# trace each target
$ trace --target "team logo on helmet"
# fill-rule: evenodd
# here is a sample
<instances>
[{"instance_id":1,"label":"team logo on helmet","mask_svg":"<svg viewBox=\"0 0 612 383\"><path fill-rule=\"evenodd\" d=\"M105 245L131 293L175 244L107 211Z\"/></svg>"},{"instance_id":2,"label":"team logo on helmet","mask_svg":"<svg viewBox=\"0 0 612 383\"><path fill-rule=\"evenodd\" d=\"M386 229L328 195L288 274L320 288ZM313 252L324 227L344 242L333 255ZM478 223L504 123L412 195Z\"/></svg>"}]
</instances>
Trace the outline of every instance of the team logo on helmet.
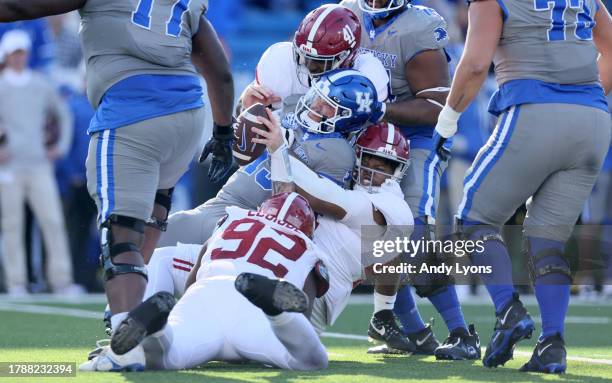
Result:
<instances>
[{"instance_id":1,"label":"team logo on helmet","mask_svg":"<svg viewBox=\"0 0 612 383\"><path fill-rule=\"evenodd\" d=\"M371 106L374 100L371 98L371 94L369 93L365 93L360 91L356 91L356 101L359 106L358 111L360 112L371 113Z\"/></svg>"}]
</instances>

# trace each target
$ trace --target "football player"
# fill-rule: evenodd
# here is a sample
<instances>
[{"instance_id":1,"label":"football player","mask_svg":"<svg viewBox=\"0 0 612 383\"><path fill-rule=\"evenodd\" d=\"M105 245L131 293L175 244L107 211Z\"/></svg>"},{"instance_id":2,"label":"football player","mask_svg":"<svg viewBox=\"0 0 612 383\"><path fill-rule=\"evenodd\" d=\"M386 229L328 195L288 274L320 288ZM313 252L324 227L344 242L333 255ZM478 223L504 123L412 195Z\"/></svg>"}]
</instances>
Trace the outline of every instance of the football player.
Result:
<instances>
[{"instance_id":1,"label":"football player","mask_svg":"<svg viewBox=\"0 0 612 383\"><path fill-rule=\"evenodd\" d=\"M361 51L371 53L381 60L389 74L391 90L383 119L397 125L411 144L411 165L401 184L405 198L415 216L414 240L433 238L440 177L447 166L449 142L437 152L432 149L432 138L436 121L448 94L450 82L448 60L444 48L449 43L446 22L435 10L420 6L411 6L407 0L345 0L340 3L352 10L358 17L362 26ZM418 295L428 298L443 318L450 333L444 344L435 352L438 359L476 359L480 357L480 348L469 344L472 338L463 317L454 286L444 274L423 274L411 274L411 279ZM431 335L419 314L409 287L399 291L395 311L403 325L404 331L418 342ZM419 252L408 261L415 264L437 262L436 255Z\"/></svg>"},{"instance_id":2,"label":"football player","mask_svg":"<svg viewBox=\"0 0 612 383\"><path fill-rule=\"evenodd\" d=\"M150 369L179 369L192 368L212 360L237 361L254 361L284 369L299 370L326 369L328 362L327 353L305 313L314 297L325 293L329 283L321 272L327 256L311 240L315 224L315 216L307 201L296 193L281 193L265 201L256 212L233 207L227 208L227 216L204 247L190 278L194 280L173 309L174 297L167 293L157 293L133 310L114 332L110 344L97 356L81 366L81 370L98 371L144 370L145 366ZM303 290L310 292L310 299Z\"/></svg>"},{"instance_id":3,"label":"football player","mask_svg":"<svg viewBox=\"0 0 612 383\"><path fill-rule=\"evenodd\" d=\"M288 113L281 118L281 123L290 140L291 151L314 171L340 184L344 184L349 176L354 164L354 153L352 147L345 138L349 133L360 130L369 120L374 121L379 118L381 107L375 88L371 81L361 73L354 70L338 69L321 76L327 87L319 90L315 85L300 100L293 113ZM237 206L247 209L254 209L270 196L272 191L268 152L246 166L240 167L221 189L216 197L189 211L177 212L171 216L169 227L160 240L160 246L174 246L177 242L202 244L209 238L217 221L224 215L226 206Z\"/></svg>"},{"instance_id":4,"label":"football player","mask_svg":"<svg viewBox=\"0 0 612 383\"><path fill-rule=\"evenodd\" d=\"M566 353L564 341L564 320L569 302L571 275L570 265L564 256L564 246L597 177L610 142L611 120L605 96L612 86L612 18L600 0L587 0L578 2L554 1L501 1L483 0L470 3L467 44L455 75L448 100L435 128L441 137L451 137L456 131L458 118L479 90L494 59L499 90L492 98L489 111L499 116L497 126L486 145L482 148L465 177L463 199L458 209L458 229L470 238L485 240L484 253L472 255L472 263L491 266L493 273L481 276L495 305L497 321L483 360L484 366L495 367L511 359L516 342L532 335L534 323L514 289L508 251L500 234L500 228L514 213L517 208L527 201L527 216L524 222L524 248L541 314L542 330L531 358L520 370L556 373L566 371Z\"/></svg>"},{"instance_id":5,"label":"football player","mask_svg":"<svg viewBox=\"0 0 612 383\"><path fill-rule=\"evenodd\" d=\"M385 123L369 126L357 139L355 147L357 156L355 169L353 173L353 190L346 190L315 174L294 157L285 154L286 145L281 145L281 132L277 125L269 121L265 121L268 131L254 129L262 138L254 138L254 142L266 143L271 154L272 164L272 180L294 183L298 191L306 197L316 211L324 215L338 220L349 228L353 233L333 236L347 242L362 243L363 235L377 239L402 236L407 237L412 233L413 221L411 211L404 200L399 184L408 168L408 144L397 128L390 124ZM372 339L385 342L390 349L430 354L439 345L432 333L416 346L413 342L404 343L405 338L397 326L393 311L400 274L391 276L384 273L375 278L374 313L370 322L368 333ZM396 263L400 260L397 253L391 253L384 259L376 259L381 263ZM467 339L469 347L476 347L478 340L477 334L473 331ZM335 268L332 260L330 266L331 275L341 274ZM373 265L367 262L361 266L367 268ZM372 258L363 257L364 262ZM333 288L330 297L334 295Z\"/></svg>"},{"instance_id":6,"label":"football player","mask_svg":"<svg viewBox=\"0 0 612 383\"><path fill-rule=\"evenodd\" d=\"M213 28L203 15L209 5L207 0L168 2L109 0L10 0L0 2L0 22L30 19L79 10L82 19L80 32L86 64L88 97L96 112L89 129L90 143L87 164L88 189L97 206L101 241L101 259L105 272L105 289L113 316L110 321L116 325L141 301L146 285L147 276L141 249L154 248L160 233L165 227L174 185L187 169L197 150L203 131L204 112L199 72L207 80L214 121L213 138L206 144L205 153L214 153L210 175L214 179L224 177L231 165L233 83L227 60Z\"/></svg>"},{"instance_id":7,"label":"football player","mask_svg":"<svg viewBox=\"0 0 612 383\"><path fill-rule=\"evenodd\" d=\"M241 97L242 108L247 108L257 102L267 105L272 105L273 109L284 107L285 109L294 105L298 97L306 93L312 84L312 80L332 70L342 68L351 68L359 71L368 77L376 87L378 98L381 102L387 100L389 79L382 64L371 53L358 53L361 37L361 27L357 16L350 10L337 4L325 4L312 11L302 20L295 34L292 42L279 42L269 47L261 57L257 65L255 79L244 91Z\"/></svg>"}]
</instances>

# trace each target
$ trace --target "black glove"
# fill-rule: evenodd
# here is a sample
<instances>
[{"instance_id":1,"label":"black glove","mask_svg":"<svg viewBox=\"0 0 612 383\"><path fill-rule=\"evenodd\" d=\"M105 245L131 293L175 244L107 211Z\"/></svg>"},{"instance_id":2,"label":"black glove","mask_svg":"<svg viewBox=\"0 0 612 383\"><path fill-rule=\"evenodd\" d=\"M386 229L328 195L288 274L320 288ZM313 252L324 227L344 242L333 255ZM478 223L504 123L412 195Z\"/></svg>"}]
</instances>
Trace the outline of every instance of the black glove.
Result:
<instances>
[{"instance_id":1,"label":"black glove","mask_svg":"<svg viewBox=\"0 0 612 383\"><path fill-rule=\"evenodd\" d=\"M432 137L433 148L438 156L442 161L446 161L450 160L451 156L451 152L450 145L446 144L448 139L440 136L435 130Z\"/></svg>"},{"instance_id":2,"label":"black glove","mask_svg":"<svg viewBox=\"0 0 612 383\"><path fill-rule=\"evenodd\" d=\"M214 123L213 130L213 135L206 144L200 156L199 161L201 163L205 161L208 156L212 153L212 159L208 174L209 179L214 183L217 183L227 176L231 169L233 161L232 150L233 135L233 125L225 126L220 126Z\"/></svg>"}]
</instances>

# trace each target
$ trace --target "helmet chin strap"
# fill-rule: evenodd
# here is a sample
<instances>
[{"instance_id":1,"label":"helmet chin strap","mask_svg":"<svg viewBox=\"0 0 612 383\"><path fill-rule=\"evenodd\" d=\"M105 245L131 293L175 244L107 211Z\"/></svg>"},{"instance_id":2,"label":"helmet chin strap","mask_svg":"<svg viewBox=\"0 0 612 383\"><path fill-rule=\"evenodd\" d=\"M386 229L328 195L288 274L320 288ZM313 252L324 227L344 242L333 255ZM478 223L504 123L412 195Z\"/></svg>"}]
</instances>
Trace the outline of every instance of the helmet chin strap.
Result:
<instances>
[{"instance_id":1,"label":"helmet chin strap","mask_svg":"<svg viewBox=\"0 0 612 383\"><path fill-rule=\"evenodd\" d=\"M364 191L362 192L371 193L378 193L380 190L380 186L367 186L367 187L358 183L356 183L353 188L353 190Z\"/></svg>"}]
</instances>

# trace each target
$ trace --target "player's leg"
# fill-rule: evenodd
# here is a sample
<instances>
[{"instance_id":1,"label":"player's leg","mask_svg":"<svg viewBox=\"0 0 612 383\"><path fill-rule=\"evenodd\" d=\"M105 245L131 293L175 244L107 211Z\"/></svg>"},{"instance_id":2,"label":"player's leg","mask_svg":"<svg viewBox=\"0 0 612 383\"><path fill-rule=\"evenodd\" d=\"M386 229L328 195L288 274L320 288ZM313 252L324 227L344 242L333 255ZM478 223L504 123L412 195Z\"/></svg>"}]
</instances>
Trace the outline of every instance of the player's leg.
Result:
<instances>
[{"instance_id":1,"label":"player's leg","mask_svg":"<svg viewBox=\"0 0 612 383\"><path fill-rule=\"evenodd\" d=\"M171 293L176 296L180 296L184 294L185 290L185 285L189 274L196 263L202 246L200 245L189 245L179 244L176 246L159 248L155 250L151 259L147 265L148 277L149 278L143 300L160 291L166 291Z\"/></svg>"},{"instance_id":2,"label":"player's leg","mask_svg":"<svg viewBox=\"0 0 612 383\"><path fill-rule=\"evenodd\" d=\"M201 146L205 113L204 108L200 108L170 115L163 117L164 131L158 136L168 144L160 158L159 179L157 187L153 212L146 222L145 237L141 250L146 261L148 261L160 238L161 234L167 230L168 222L168 215L171 209L172 195L174 187L180 178L188 169L190 164ZM189 242L191 243L204 243L203 242ZM176 242L169 245L175 246Z\"/></svg>"},{"instance_id":3,"label":"player's leg","mask_svg":"<svg viewBox=\"0 0 612 383\"><path fill-rule=\"evenodd\" d=\"M565 242L571 234L574 225L592 189L606 154L610 137L610 120L608 114L586 106L553 104L531 106L538 114L546 116L549 129L558 137L563 137L555 142L552 133L549 138L556 149L554 153L548 153L549 161L559 169L550 175L534 195L528 204L528 211L524 226L525 243L524 250L529 258L530 271L542 318L542 330L532 358L523 368L527 371L552 372L564 372L566 367L564 341L564 322L568 307L572 277L569 262L564 255ZM579 133L575 131L576 126L585 126Z\"/></svg>"},{"instance_id":4,"label":"player's leg","mask_svg":"<svg viewBox=\"0 0 612 383\"><path fill-rule=\"evenodd\" d=\"M415 225L411 240L416 241L426 241L435 239L435 218L437 202L439 194L439 181L446 167L446 162L441 160L434 152L422 149L416 149L411 152L411 166L401 184L405 197L415 216ZM447 339L453 350L447 350L448 359L473 359L478 357L478 353L471 352L476 342L474 336L468 331L458 299L455 288L448 276L441 274L418 273L410 276L416 292L419 296L428 298L443 318L449 331L454 336ZM405 329L408 333L409 338L419 346L423 353L432 354L437 347L437 342L431 332L431 328L427 326L420 319L419 328L413 329ZM407 262L414 265L419 269L422 263L437 264L441 262L437 254L419 251L415 254L409 254L406 258ZM403 312L409 314L399 319L407 324L414 321L419 311L409 308L408 303L413 300L410 289L405 286L397 297L404 301Z\"/></svg>"},{"instance_id":5,"label":"player's leg","mask_svg":"<svg viewBox=\"0 0 612 383\"><path fill-rule=\"evenodd\" d=\"M1 222L3 238L2 243L2 250L4 265L4 271L6 286L8 293L16 295L26 295L28 279L26 265L26 255L24 239L25 237L25 198L26 194L25 181L25 175L15 174L10 182L2 181L0 184L0 209L2 217Z\"/></svg>"},{"instance_id":6,"label":"player's leg","mask_svg":"<svg viewBox=\"0 0 612 383\"><path fill-rule=\"evenodd\" d=\"M309 302L312 303L314 295L309 299L303 291L288 282L268 278L256 274L244 273L236 278L235 286L240 293L254 305L260 308L263 312L267 321L259 320L259 315L252 316L249 324L233 336L235 347L240 355L251 360L272 364L281 368L296 370L313 370L326 368L328 364L327 353L312 325L303 313L308 310Z\"/></svg>"},{"instance_id":7,"label":"player's leg","mask_svg":"<svg viewBox=\"0 0 612 383\"><path fill-rule=\"evenodd\" d=\"M101 261L105 271L105 288L112 316L111 321L114 328L126 315L128 311L135 307L141 302L146 287L147 275L140 249L143 241L145 221L151 216L158 180L160 156L164 151L165 142L160 142L156 134L163 126L161 118L144 121L115 130L107 130L96 133L91 136L86 166L89 192L97 204L101 246Z\"/></svg>"}]
</instances>

